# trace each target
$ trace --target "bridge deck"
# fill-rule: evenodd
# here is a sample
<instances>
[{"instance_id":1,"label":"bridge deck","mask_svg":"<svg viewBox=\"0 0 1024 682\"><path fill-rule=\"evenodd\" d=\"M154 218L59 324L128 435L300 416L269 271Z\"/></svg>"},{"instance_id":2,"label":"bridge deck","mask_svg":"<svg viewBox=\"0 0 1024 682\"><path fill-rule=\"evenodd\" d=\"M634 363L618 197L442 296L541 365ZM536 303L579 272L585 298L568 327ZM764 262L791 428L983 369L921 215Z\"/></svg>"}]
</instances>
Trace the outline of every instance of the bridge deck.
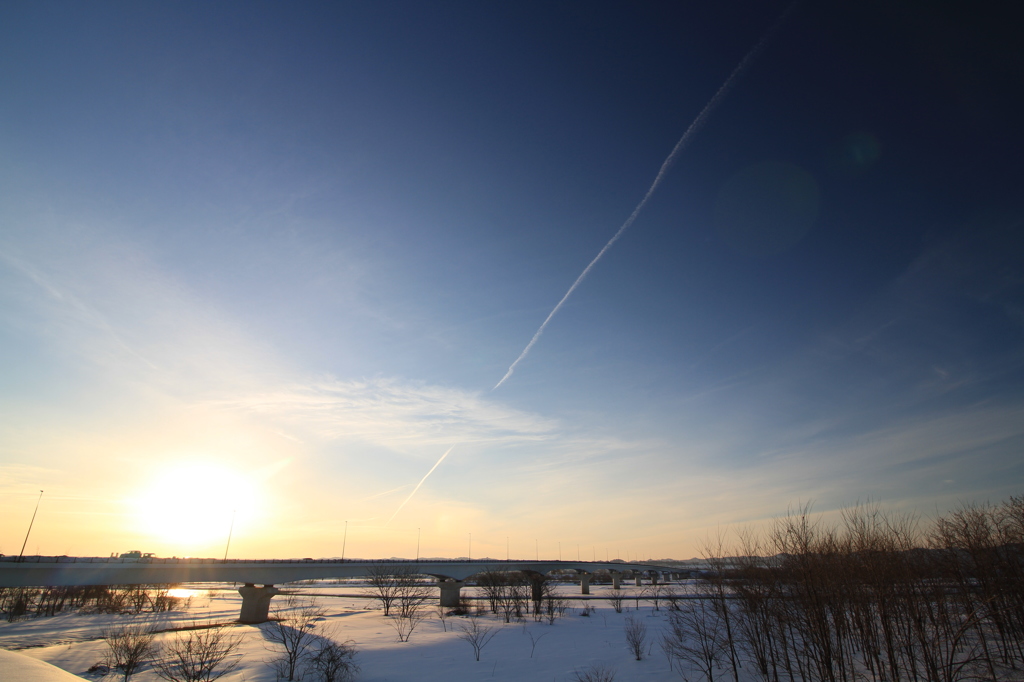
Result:
<instances>
[{"instance_id":1,"label":"bridge deck","mask_svg":"<svg viewBox=\"0 0 1024 682\"><path fill-rule=\"evenodd\" d=\"M557 570L571 570L588 573L601 571L618 572L670 572L679 570L673 567L615 562L495 560L396 560L270 559L264 560L193 558L157 558L129 559L98 557L0 557L0 587L183 583L188 582L235 582L270 585L313 579L364 577L377 567L394 567L396 572L427 575L442 579L462 580L485 571L526 571L544 574Z\"/></svg>"}]
</instances>

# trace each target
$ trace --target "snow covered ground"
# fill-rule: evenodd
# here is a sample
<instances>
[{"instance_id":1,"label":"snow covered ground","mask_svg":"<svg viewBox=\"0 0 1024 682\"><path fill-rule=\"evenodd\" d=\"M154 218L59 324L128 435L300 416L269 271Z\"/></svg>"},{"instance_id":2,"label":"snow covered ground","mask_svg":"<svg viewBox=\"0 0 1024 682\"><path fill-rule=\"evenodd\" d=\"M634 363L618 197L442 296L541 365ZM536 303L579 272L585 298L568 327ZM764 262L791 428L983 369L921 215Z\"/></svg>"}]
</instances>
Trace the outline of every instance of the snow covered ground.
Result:
<instances>
[{"instance_id":1,"label":"snow covered ground","mask_svg":"<svg viewBox=\"0 0 1024 682\"><path fill-rule=\"evenodd\" d=\"M353 641L359 652L356 659L362 670L356 679L366 682L537 681L574 681L574 670L600 663L610 663L617 671L615 682L679 680L658 644L666 622L664 601L657 612L649 601L641 601L639 612L633 599L626 600L623 614L616 613L606 598L613 593L610 586L592 585L590 598L580 595L579 585L559 584L555 591L569 600L572 607L551 625L546 622L505 623L494 615L481 616L481 623L499 630L476 662L470 645L459 638L458 626L468 623L468 617L449 616L444 623L438 618L435 603L427 607L428 618L419 625L408 642L397 642L396 633L365 585L320 583L312 585L286 586L281 589L307 596L316 595L328 613L317 625L319 632L333 632L336 641ZM199 623L230 623L239 616L241 597L229 586L194 586L190 609L152 616L105 615L66 613L52 617L32 618L13 623L0 623L0 646L51 664L87 679L102 679L87 670L105 659L108 649L100 634L113 624L144 620L163 630ZM235 671L221 679L227 682L270 682L278 678L268 663L276 654L259 626L233 624L229 632L242 635L242 663ZM638 618L647 625L647 651L643 660L637 662L627 648L624 627L627 616ZM147 682L159 679L147 665L131 679ZM583 601L597 608L588 617L581 615ZM623 586L622 593L629 598L639 588ZM463 588L463 596L477 596L476 588ZM174 636L173 631L157 635L161 642ZM285 597L277 596L272 605L284 606ZM685 591L685 586L675 585L676 591Z\"/></svg>"}]
</instances>

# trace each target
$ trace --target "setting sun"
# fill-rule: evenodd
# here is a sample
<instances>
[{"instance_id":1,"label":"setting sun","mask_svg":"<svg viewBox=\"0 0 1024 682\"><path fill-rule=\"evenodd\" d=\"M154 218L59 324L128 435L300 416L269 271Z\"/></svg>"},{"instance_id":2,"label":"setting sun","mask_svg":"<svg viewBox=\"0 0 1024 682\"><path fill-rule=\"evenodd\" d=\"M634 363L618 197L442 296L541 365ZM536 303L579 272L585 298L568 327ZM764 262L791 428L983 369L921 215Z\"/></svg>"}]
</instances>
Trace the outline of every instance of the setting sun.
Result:
<instances>
[{"instance_id":1,"label":"setting sun","mask_svg":"<svg viewBox=\"0 0 1024 682\"><path fill-rule=\"evenodd\" d=\"M199 548L222 539L226 540L233 522L236 528L253 517L256 510L256 484L246 476L220 465L195 462L183 465L169 465L153 472L151 481L138 496L129 501L138 531L162 543L174 546L179 553L189 553Z\"/></svg>"}]
</instances>

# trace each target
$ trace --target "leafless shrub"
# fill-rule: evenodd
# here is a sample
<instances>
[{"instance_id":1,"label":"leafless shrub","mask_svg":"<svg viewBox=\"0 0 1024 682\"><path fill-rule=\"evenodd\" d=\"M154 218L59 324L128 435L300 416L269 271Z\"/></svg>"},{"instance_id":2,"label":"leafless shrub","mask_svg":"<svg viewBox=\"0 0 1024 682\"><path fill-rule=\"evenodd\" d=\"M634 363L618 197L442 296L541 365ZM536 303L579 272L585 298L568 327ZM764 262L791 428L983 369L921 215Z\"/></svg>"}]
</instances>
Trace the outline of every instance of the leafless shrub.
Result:
<instances>
[{"instance_id":1,"label":"leafless shrub","mask_svg":"<svg viewBox=\"0 0 1024 682\"><path fill-rule=\"evenodd\" d=\"M642 620L627 615L624 631L629 651L635 656L635 660L640 661L643 657L646 643L647 633L647 626Z\"/></svg>"},{"instance_id":2,"label":"leafless shrub","mask_svg":"<svg viewBox=\"0 0 1024 682\"><path fill-rule=\"evenodd\" d=\"M175 610L181 608L188 610L191 605L191 597L185 598L173 596L169 595L170 587L166 585L154 585L149 591L148 598L149 608L153 613L157 613Z\"/></svg>"},{"instance_id":3,"label":"leafless shrub","mask_svg":"<svg viewBox=\"0 0 1024 682\"><path fill-rule=\"evenodd\" d=\"M616 613L622 613L623 609L624 596L621 592L615 591L608 599L611 605Z\"/></svg>"},{"instance_id":4,"label":"leafless shrub","mask_svg":"<svg viewBox=\"0 0 1024 682\"><path fill-rule=\"evenodd\" d=\"M280 647L277 658L272 660L267 664L275 669L281 678L292 681L300 674L301 663L308 657L320 638L314 631L317 622L323 619L326 611L315 599L299 600L292 597L287 600L283 606L274 610L275 620L268 621L260 626L266 641Z\"/></svg>"},{"instance_id":5,"label":"leafless shrub","mask_svg":"<svg viewBox=\"0 0 1024 682\"><path fill-rule=\"evenodd\" d=\"M652 605L654 611L660 611L660 602L664 597L666 590L665 586L658 584L654 584L645 590L647 599Z\"/></svg>"},{"instance_id":6,"label":"leafless shrub","mask_svg":"<svg viewBox=\"0 0 1024 682\"><path fill-rule=\"evenodd\" d=\"M241 637L228 635L222 628L204 628L194 624L195 629L188 630L178 634L171 643L165 646L160 656L153 664L154 670L158 676L170 682L211 682L233 671L239 665L241 658L233 656L241 641Z\"/></svg>"},{"instance_id":7,"label":"leafless shrub","mask_svg":"<svg viewBox=\"0 0 1024 682\"><path fill-rule=\"evenodd\" d=\"M357 651L353 642L338 643L326 637L318 637L315 648L309 659L309 668L317 682L347 682L353 679L359 671L359 667L354 660Z\"/></svg>"},{"instance_id":8,"label":"leafless shrub","mask_svg":"<svg viewBox=\"0 0 1024 682\"><path fill-rule=\"evenodd\" d=\"M399 642L407 642L415 629L422 620L426 617L422 610L423 601L406 600L402 602L399 609L394 613L389 622L391 626L395 629Z\"/></svg>"},{"instance_id":9,"label":"leafless shrub","mask_svg":"<svg viewBox=\"0 0 1024 682\"><path fill-rule=\"evenodd\" d=\"M544 602L544 617L550 625L553 625L556 619L564 615L569 606L568 600L557 596L553 593L549 593Z\"/></svg>"},{"instance_id":10,"label":"leafless shrub","mask_svg":"<svg viewBox=\"0 0 1024 682\"><path fill-rule=\"evenodd\" d=\"M450 612L448 607L444 606L439 599L436 608L436 614L439 620L441 621L444 631L447 632L446 619Z\"/></svg>"},{"instance_id":11,"label":"leafless shrub","mask_svg":"<svg viewBox=\"0 0 1024 682\"><path fill-rule=\"evenodd\" d=\"M573 679L577 682L614 682L616 671L614 667L606 663L599 663L584 668L574 670L573 675Z\"/></svg>"},{"instance_id":12,"label":"leafless shrub","mask_svg":"<svg viewBox=\"0 0 1024 682\"><path fill-rule=\"evenodd\" d=\"M456 626L460 633L457 637L469 643L473 649L476 661L480 660L481 651L499 632L491 627L481 625L478 618L470 618L467 624Z\"/></svg>"},{"instance_id":13,"label":"leafless shrub","mask_svg":"<svg viewBox=\"0 0 1024 682\"><path fill-rule=\"evenodd\" d=\"M128 624L109 628L103 632L102 636L109 648L108 664L110 668L119 670L126 681L135 673L144 661L152 652L154 648L154 633L151 626L146 624Z\"/></svg>"}]
</instances>

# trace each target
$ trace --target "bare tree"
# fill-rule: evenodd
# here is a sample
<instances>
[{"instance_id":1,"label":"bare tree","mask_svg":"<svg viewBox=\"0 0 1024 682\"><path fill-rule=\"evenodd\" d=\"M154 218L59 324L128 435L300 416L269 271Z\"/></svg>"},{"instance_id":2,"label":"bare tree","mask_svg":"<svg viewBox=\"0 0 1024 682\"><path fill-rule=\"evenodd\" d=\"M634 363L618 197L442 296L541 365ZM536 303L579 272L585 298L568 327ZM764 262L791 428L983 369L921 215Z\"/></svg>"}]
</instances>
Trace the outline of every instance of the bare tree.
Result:
<instances>
[{"instance_id":1,"label":"bare tree","mask_svg":"<svg viewBox=\"0 0 1024 682\"><path fill-rule=\"evenodd\" d=\"M494 569L489 569L477 576L476 581L477 586L483 591L488 600L491 612L497 614L499 611L501 602L504 596L504 588L508 578L508 574Z\"/></svg>"},{"instance_id":2,"label":"bare tree","mask_svg":"<svg viewBox=\"0 0 1024 682\"><path fill-rule=\"evenodd\" d=\"M631 616L627 616L624 632L629 650L635 656L635 660L639 661L642 660L646 644L647 630L646 624L639 619L635 619Z\"/></svg>"},{"instance_id":3,"label":"bare tree","mask_svg":"<svg viewBox=\"0 0 1024 682\"><path fill-rule=\"evenodd\" d=\"M460 631L458 638L468 642L472 646L475 656L475 660L479 662L482 649L489 643L498 632L491 627L481 626L478 618L470 618L468 624L457 626Z\"/></svg>"},{"instance_id":4,"label":"bare tree","mask_svg":"<svg viewBox=\"0 0 1024 682\"><path fill-rule=\"evenodd\" d=\"M408 568L400 565L375 564L368 569L368 581L376 598L381 604L385 616L389 616L393 605L400 599L408 583L414 579Z\"/></svg>"},{"instance_id":5,"label":"bare tree","mask_svg":"<svg viewBox=\"0 0 1024 682\"><path fill-rule=\"evenodd\" d=\"M529 583L527 576L519 572L488 572L482 585L490 603L492 612L502 614L505 623L509 623L514 619L521 620L527 610Z\"/></svg>"},{"instance_id":6,"label":"bare tree","mask_svg":"<svg viewBox=\"0 0 1024 682\"><path fill-rule=\"evenodd\" d=\"M705 539L702 548L703 557L711 569L705 582L711 589L714 599L713 604L721 618L731 667L733 674L734 682L739 682L738 666L735 639L732 626L731 608L728 601L729 591L726 580L726 575L732 567L725 557L723 533L719 530L715 538L709 537Z\"/></svg>"},{"instance_id":7,"label":"bare tree","mask_svg":"<svg viewBox=\"0 0 1024 682\"><path fill-rule=\"evenodd\" d=\"M426 616L422 609L422 602L417 602L410 601L401 603L401 608L394 612L388 623L395 629L399 642L407 642L415 629Z\"/></svg>"},{"instance_id":8,"label":"bare tree","mask_svg":"<svg viewBox=\"0 0 1024 682\"><path fill-rule=\"evenodd\" d=\"M622 613L623 609L623 604L625 597L621 592L615 591L608 598L609 601L616 613Z\"/></svg>"},{"instance_id":9,"label":"bare tree","mask_svg":"<svg viewBox=\"0 0 1024 682\"><path fill-rule=\"evenodd\" d=\"M317 640L314 651L309 659L309 666L317 682L347 682L353 679L359 671L359 666L353 661L357 651L353 642L338 643L327 637L320 636Z\"/></svg>"},{"instance_id":10,"label":"bare tree","mask_svg":"<svg viewBox=\"0 0 1024 682\"><path fill-rule=\"evenodd\" d=\"M685 662L697 667L702 673L708 682L714 682L714 670L718 665L726 647L723 635L722 620L720 614L713 604L704 599L688 599L680 602L677 608L669 612L669 631L663 635L661 645L670 659Z\"/></svg>"},{"instance_id":11,"label":"bare tree","mask_svg":"<svg viewBox=\"0 0 1024 682\"><path fill-rule=\"evenodd\" d=\"M154 638L155 634L149 625L139 624L130 624L111 628L103 632L103 638L110 649L109 660L110 667L121 671L124 680L128 680L137 670L144 660L154 650Z\"/></svg>"},{"instance_id":12,"label":"bare tree","mask_svg":"<svg viewBox=\"0 0 1024 682\"><path fill-rule=\"evenodd\" d=\"M315 599L299 600L292 597L286 601L284 606L275 609L275 619L263 624L261 628L267 642L280 646L279 657L267 663L284 679L293 681L300 672L300 666L320 638L314 631L317 621L323 619L326 611Z\"/></svg>"},{"instance_id":13,"label":"bare tree","mask_svg":"<svg viewBox=\"0 0 1024 682\"><path fill-rule=\"evenodd\" d=\"M616 671L614 667L606 663L598 663L582 669L576 669L573 673L573 677L576 682L614 682Z\"/></svg>"},{"instance_id":14,"label":"bare tree","mask_svg":"<svg viewBox=\"0 0 1024 682\"><path fill-rule=\"evenodd\" d=\"M171 643L165 646L161 655L153 664L154 670L158 676L170 682L211 682L233 671L240 664L240 658L232 656L242 640L240 636L230 636L222 628L208 628L194 625L194 629L179 633Z\"/></svg>"},{"instance_id":15,"label":"bare tree","mask_svg":"<svg viewBox=\"0 0 1024 682\"><path fill-rule=\"evenodd\" d=\"M398 575L395 603L392 608L393 614L390 624L396 631L400 642L406 642L419 623L426 617L423 608L430 595L427 586L417 580L410 574Z\"/></svg>"},{"instance_id":16,"label":"bare tree","mask_svg":"<svg viewBox=\"0 0 1024 682\"><path fill-rule=\"evenodd\" d=\"M660 611L660 601L665 595L668 590L666 586L659 584L652 584L646 591L646 595L653 607L654 611Z\"/></svg>"},{"instance_id":17,"label":"bare tree","mask_svg":"<svg viewBox=\"0 0 1024 682\"><path fill-rule=\"evenodd\" d=\"M439 600L436 607L436 612L439 620L442 622L443 630L447 633L446 619L449 614L448 607L442 604L440 600Z\"/></svg>"}]
</instances>

